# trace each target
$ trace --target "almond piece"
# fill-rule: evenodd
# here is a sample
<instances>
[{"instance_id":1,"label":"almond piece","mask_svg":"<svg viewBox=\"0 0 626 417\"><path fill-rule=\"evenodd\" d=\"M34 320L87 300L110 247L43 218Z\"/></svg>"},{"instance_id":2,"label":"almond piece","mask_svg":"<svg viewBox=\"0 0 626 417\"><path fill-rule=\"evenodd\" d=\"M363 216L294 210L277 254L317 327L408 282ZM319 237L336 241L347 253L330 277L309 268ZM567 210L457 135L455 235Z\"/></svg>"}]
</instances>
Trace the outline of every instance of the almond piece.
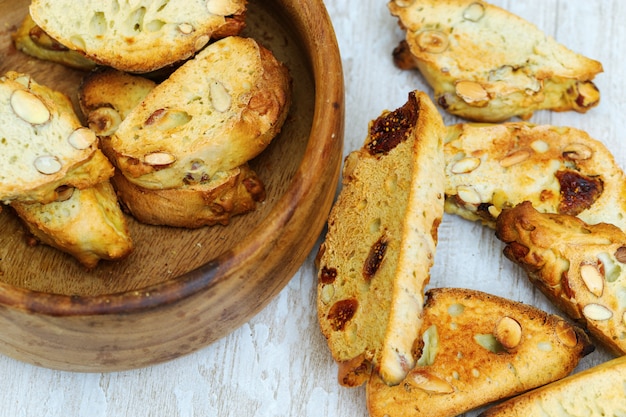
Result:
<instances>
[{"instance_id":1,"label":"almond piece","mask_svg":"<svg viewBox=\"0 0 626 417\"><path fill-rule=\"evenodd\" d=\"M409 374L410 378L407 378L411 385L429 393L436 394L449 394L454 392L454 387L445 380L437 376L422 370L414 370Z\"/></svg>"},{"instance_id":2,"label":"almond piece","mask_svg":"<svg viewBox=\"0 0 626 417\"><path fill-rule=\"evenodd\" d=\"M530 158L530 152L526 150L519 150L509 154L499 161L499 163L503 168L507 168L525 161Z\"/></svg>"},{"instance_id":3,"label":"almond piece","mask_svg":"<svg viewBox=\"0 0 626 417\"><path fill-rule=\"evenodd\" d=\"M201 35L195 40L194 47L196 51L202 50L201 49L205 46L206 46L210 39L211 38L207 35Z\"/></svg>"},{"instance_id":4,"label":"almond piece","mask_svg":"<svg viewBox=\"0 0 626 417\"><path fill-rule=\"evenodd\" d=\"M518 346L521 341L522 335L522 329L520 323L511 317L505 316L500 319L497 323L494 330L494 335L497 341L507 350L513 349Z\"/></svg>"},{"instance_id":5,"label":"almond piece","mask_svg":"<svg viewBox=\"0 0 626 417\"><path fill-rule=\"evenodd\" d=\"M572 348L578 344L578 338L576 333L573 327L568 323L562 320L556 324L555 329L556 334L558 339L565 345Z\"/></svg>"},{"instance_id":6,"label":"almond piece","mask_svg":"<svg viewBox=\"0 0 626 417\"><path fill-rule=\"evenodd\" d=\"M228 111L231 105L231 97L226 88L222 83L216 80L212 80L210 84L210 97L214 108L219 112L224 112Z\"/></svg>"},{"instance_id":7,"label":"almond piece","mask_svg":"<svg viewBox=\"0 0 626 417\"><path fill-rule=\"evenodd\" d=\"M49 175L54 174L60 171L62 167L61 163L56 156L49 155L44 155L36 158L34 162L34 167L41 173L45 175Z\"/></svg>"},{"instance_id":8,"label":"almond piece","mask_svg":"<svg viewBox=\"0 0 626 417\"><path fill-rule=\"evenodd\" d=\"M595 265L588 263L583 263L580 267L580 272L581 278L588 290L597 297L599 297L602 295L604 286L604 276L600 272Z\"/></svg>"},{"instance_id":9,"label":"almond piece","mask_svg":"<svg viewBox=\"0 0 626 417\"><path fill-rule=\"evenodd\" d=\"M235 14L240 11L241 8L237 1L229 0L207 0L206 5L208 11L212 14L220 16L229 16Z\"/></svg>"},{"instance_id":10,"label":"almond piece","mask_svg":"<svg viewBox=\"0 0 626 417\"><path fill-rule=\"evenodd\" d=\"M191 24L187 23L182 23L177 26L178 30L183 34L189 34L193 32L194 31L194 27Z\"/></svg>"},{"instance_id":11,"label":"almond piece","mask_svg":"<svg viewBox=\"0 0 626 417\"><path fill-rule=\"evenodd\" d=\"M111 136L117 129L122 120L120 114L115 109L108 107L100 107L89 114L87 122L90 129L96 133L96 135L105 137L107 136Z\"/></svg>"},{"instance_id":12,"label":"almond piece","mask_svg":"<svg viewBox=\"0 0 626 417\"><path fill-rule=\"evenodd\" d=\"M480 195L474 188L470 186L466 186L462 185L457 187L457 196L465 203L474 205L478 205L482 203L482 200Z\"/></svg>"},{"instance_id":13,"label":"almond piece","mask_svg":"<svg viewBox=\"0 0 626 417\"><path fill-rule=\"evenodd\" d=\"M460 174L467 173L471 172L480 166L481 162L480 158L474 157L466 157L457 161L453 164L451 168L451 172L455 174Z\"/></svg>"},{"instance_id":14,"label":"almond piece","mask_svg":"<svg viewBox=\"0 0 626 417\"><path fill-rule=\"evenodd\" d=\"M57 188L56 193L57 191L57 197L55 201L58 202L63 202L69 200L73 195L75 188L73 187L66 186L62 186Z\"/></svg>"},{"instance_id":15,"label":"almond piece","mask_svg":"<svg viewBox=\"0 0 626 417\"><path fill-rule=\"evenodd\" d=\"M463 14L463 18L470 21L475 22L479 21L484 15L485 9L484 5L478 2L476 2L471 4L464 10Z\"/></svg>"},{"instance_id":16,"label":"almond piece","mask_svg":"<svg viewBox=\"0 0 626 417\"><path fill-rule=\"evenodd\" d=\"M68 138L68 142L69 142L71 146L78 150L83 150L89 148L97 139L96 134L91 130L87 128L82 127L73 131Z\"/></svg>"},{"instance_id":17,"label":"almond piece","mask_svg":"<svg viewBox=\"0 0 626 417\"><path fill-rule=\"evenodd\" d=\"M585 306L582 311L583 314L587 319L597 321L605 321L610 319L613 314L611 310L604 306L599 304L594 303L590 303Z\"/></svg>"},{"instance_id":18,"label":"almond piece","mask_svg":"<svg viewBox=\"0 0 626 417\"><path fill-rule=\"evenodd\" d=\"M152 113L144 123L145 126L154 127L162 131L167 131L182 126L191 121L192 117L186 112L182 110L168 109L158 109Z\"/></svg>"},{"instance_id":19,"label":"almond piece","mask_svg":"<svg viewBox=\"0 0 626 417\"><path fill-rule=\"evenodd\" d=\"M10 105L17 116L23 120L33 125L43 124L49 121L51 116L50 112L44 103L35 95L25 90L15 90L10 97Z\"/></svg>"},{"instance_id":20,"label":"almond piece","mask_svg":"<svg viewBox=\"0 0 626 417\"><path fill-rule=\"evenodd\" d=\"M426 30L419 33L416 39L417 43L421 50L428 53L432 53L436 54L444 52L449 47L449 43L448 36L444 33L440 31L434 30Z\"/></svg>"},{"instance_id":21,"label":"almond piece","mask_svg":"<svg viewBox=\"0 0 626 417\"><path fill-rule=\"evenodd\" d=\"M576 99L576 103L579 107L584 108L589 108L597 105L600 99L600 93L598 89L592 81L588 81L584 82L577 82L578 97Z\"/></svg>"},{"instance_id":22,"label":"almond piece","mask_svg":"<svg viewBox=\"0 0 626 417\"><path fill-rule=\"evenodd\" d=\"M471 81L458 81L455 87L457 95L464 101L469 104L481 107L486 106L489 100L489 96L486 90L479 84L475 82Z\"/></svg>"},{"instance_id":23,"label":"almond piece","mask_svg":"<svg viewBox=\"0 0 626 417\"><path fill-rule=\"evenodd\" d=\"M626 263L626 246L621 246L621 247L617 249L614 255L617 260L622 263Z\"/></svg>"},{"instance_id":24,"label":"almond piece","mask_svg":"<svg viewBox=\"0 0 626 417\"><path fill-rule=\"evenodd\" d=\"M149 165L155 166L159 166L168 165L174 162L176 159L174 156L166 152L155 152L146 154L144 158L144 162Z\"/></svg>"}]
</instances>

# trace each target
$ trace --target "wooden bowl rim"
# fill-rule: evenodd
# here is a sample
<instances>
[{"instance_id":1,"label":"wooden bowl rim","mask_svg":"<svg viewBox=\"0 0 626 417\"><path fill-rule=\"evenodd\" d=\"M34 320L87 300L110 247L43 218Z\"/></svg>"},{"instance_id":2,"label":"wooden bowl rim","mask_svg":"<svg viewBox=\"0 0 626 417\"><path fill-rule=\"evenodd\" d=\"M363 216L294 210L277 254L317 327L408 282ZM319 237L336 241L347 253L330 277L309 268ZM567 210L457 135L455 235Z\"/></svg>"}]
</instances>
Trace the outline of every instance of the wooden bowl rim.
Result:
<instances>
[{"instance_id":1,"label":"wooden bowl rim","mask_svg":"<svg viewBox=\"0 0 626 417\"><path fill-rule=\"evenodd\" d=\"M25 312L51 316L88 316L138 313L178 302L209 288L221 281L234 277L229 267L222 273L223 266L249 261L248 255L255 254L255 242L270 239L288 223L296 206L295 201L300 201L315 181L315 176L301 174L305 172L322 172L331 167L325 167L323 149L328 143L339 140L343 143L338 148L343 149L344 88L342 62L332 23L322 0L301 0L292 5L282 1L290 17L295 17L301 29L307 29L312 44L307 45L315 84L314 114L305 153L290 185L267 216L250 234L248 239L239 243L225 253L195 269L164 282L138 289L109 294L87 295L70 295L49 293L13 286L0 281L0 305ZM320 83L321 73L334 74L336 83ZM311 28L325 28L316 32ZM288 283L286 278L280 288Z\"/></svg>"}]
</instances>

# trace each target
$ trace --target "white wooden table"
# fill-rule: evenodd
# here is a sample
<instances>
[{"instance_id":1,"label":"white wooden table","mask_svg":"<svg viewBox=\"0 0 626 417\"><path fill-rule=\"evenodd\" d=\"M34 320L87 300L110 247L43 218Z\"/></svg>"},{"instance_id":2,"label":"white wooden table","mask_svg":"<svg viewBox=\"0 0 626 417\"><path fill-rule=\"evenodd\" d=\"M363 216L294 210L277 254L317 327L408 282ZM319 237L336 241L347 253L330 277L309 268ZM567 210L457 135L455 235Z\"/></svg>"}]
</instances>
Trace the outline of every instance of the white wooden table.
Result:
<instances>
[{"instance_id":1,"label":"white wooden table","mask_svg":"<svg viewBox=\"0 0 626 417\"><path fill-rule=\"evenodd\" d=\"M313 263L316 247L291 282L267 308L229 336L191 355L157 366L125 372L101 374L77 374L39 368L0 356L0 416L165 416L169 417L240 416L358 417L367 415L364 389L343 389L336 383L336 370L317 325L315 307L316 272ZM605 72L595 79L603 97L601 104L587 114L538 112L532 119L535 123L566 125L584 129L611 149L622 167L626 167L626 59L624 55L626 42L626 3L621 0L586 1L582 0L492 0L497 4L528 19L572 49L603 62ZM402 71L394 67L390 53L404 35L388 11L385 0L327 0L326 5L334 24L343 59L346 89L345 153L359 147L365 138L368 121L385 109L394 109L405 102L408 92L413 89L429 90L418 73ZM529 283L524 275L501 255L502 246L492 232L478 225L446 215L439 231L439 246L430 286L461 286L485 291L534 304L551 312L556 312ZM583 360L580 369L608 358L604 352L597 351ZM445 116L446 123L455 122L453 118Z\"/></svg>"}]
</instances>

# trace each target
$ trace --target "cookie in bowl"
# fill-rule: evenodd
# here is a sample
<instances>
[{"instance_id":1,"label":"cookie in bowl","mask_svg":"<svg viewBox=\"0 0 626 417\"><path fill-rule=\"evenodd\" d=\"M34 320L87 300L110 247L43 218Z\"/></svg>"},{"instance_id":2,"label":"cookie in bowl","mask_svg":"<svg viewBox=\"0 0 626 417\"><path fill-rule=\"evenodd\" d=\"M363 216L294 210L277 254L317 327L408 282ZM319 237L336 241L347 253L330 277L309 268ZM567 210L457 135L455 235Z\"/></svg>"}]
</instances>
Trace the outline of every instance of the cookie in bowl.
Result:
<instances>
[{"instance_id":1,"label":"cookie in bowl","mask_svg":"<svg viewBox=\"0 0 626 417\"><path fill-rule=\"evenodd\" d=\"M42 30L59 43L99 64L130 72L147 73L188 59L208 44L210 40L239 34L245 25L246 0L190 0L119 2L114 0L82 2L79 8L72 0L33 0L29 9L32 19Z\"/></svg>"}]
</instances>

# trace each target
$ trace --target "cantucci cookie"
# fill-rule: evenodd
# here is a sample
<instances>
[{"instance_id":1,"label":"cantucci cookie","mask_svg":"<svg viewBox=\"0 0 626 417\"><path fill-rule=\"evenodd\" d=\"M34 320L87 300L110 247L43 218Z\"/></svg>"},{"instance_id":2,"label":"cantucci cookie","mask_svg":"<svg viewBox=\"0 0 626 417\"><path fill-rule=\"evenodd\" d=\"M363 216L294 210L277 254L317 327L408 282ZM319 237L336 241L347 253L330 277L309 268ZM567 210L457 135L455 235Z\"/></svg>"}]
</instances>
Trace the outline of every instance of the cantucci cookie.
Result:
<instances>
[{"instance_id":1,"label":"cantucci cookie","mask_svg":"<svg viewBox=\"0 0 626 417\"><path fill-rule=\"evenodd\" d=\"M77 52L70 49L53 39L38 26L37 26L28 13L23 20L20 26L12 36L16 49L26 54L39 59L59 63L66 66L80 70L90 70L96 67L96 63Z\"/></svg>"},{"instance_id":2,"label":"cantucci cookie","mask_svg":"<svg viewBox=\"0 0 626 417\"><path fill-rule=\"evenodd\" d=\"M626 415L626 404L624 390L624 383L626 379L626 355L621 357L608 361L508 400L489 409L479 415L479 417L597 417L620 416Z\"/></svg>"},{"instance_id":3,"label":"cantucci cookie","mask_svg":"<svg viewBox=\"0 0 626 417\"><path fill-rule=\"evenodd\" d=\"M96 136L91 130L82 127L73 109L69 97L37 83L29 75L13 72L9 72L0 79L0 167L0 200L6 203L17 200L24 202L50 202L59 198L57 189L65 187L86 188L109 178L113 173L113 167L99 149Z\"/></svg>"},{"instance_id":4,"label":"cantucci cookie","mask_svg":"<svg viewBox=\"0 0 626 417\"><path fill-rule=\"evenodd\" d=\"M572 51L545 34L534 25L517 16L484 1L468 0L393 0L388 3L391 14L398 17L400 26L406 30L406 38L394 52L395 63L402 68L417 68L434 90L435 100L449 113L475 121L498 122L517 116L528 119L535 110L548 109L558 111L572 110L584 113L599 103L600 93L591 80L602 71L602 64Z\"/></svg>"},{"instance_id":5,"label":"cantucci cookie","mask_svg":"<svg viewBox=\"0 0 626 417\"><path fill-rule=\"evenodd\" d=\"M452 417L489 403L521 393L564 377L572 372L581 358L593 351L593 346L583 331L560 318L528 305L474 290L451 288L439 288L428 290L419 342L415 347L420 360L399 385L388 386L374 373L367 385L367 405L370 417Z\"/></svg>"},{"instance_id":6,"label":"cantucci cookie","mask_svg":"<svg viewBox=\"0 0 626 417\"><path fill-rule=\"evenodd\" d=\"M114 0L107 0L82 2L78 8L72 0L33 0L30 6L30 14L37 25L58 42L98 63L125 71L143 73L153 71L189 58L206 45L210 40L239 34L245 25L246 0L175 0L122 2Z\"/></svg>"},{"instance_id":7,"label":"cantucci cookie","mask_svg":"<svg viewBox=\"0 0 626 417\"><path fill-rule=\"evenodd\" d=\"M622 355L626 354L626 301L624 297L626 290L626 233L612 225L603 223L589 225L574 216L537 212L528 201L505 211L497 219L496 236L506 244L503 254L526 271L531 282L538 288L557 306L572 318L583 323L592 335L615 353Z\"/></svg>"},{"instance_id":8,"label":"cantucci cookie","mask_svg":"<svg viewBox=\"0 0 626 417\"><path fill-rule=\"evenodd\" d=\"M225 225L229 224L232 217L255 210L258 203L264 201L266 193L264 185L255 172L246 163L236 168L224 172L218 173L205 183L185 185L177 188L160 190L149 190L139 187L127 180L125 176L117 172L111 180L117 191L118 196L124 207L134 218L143 223L147 224L189 228L196 228L218 224Z\"/></svg>"},{"instance_id":9,"label":"cantucci cookie","mask_svg":"<svg viewBox=\"0 0 626 417\"><path fill-rule=\"evenodd\" d=\"M58 201L45 204L13 202L12 206L34 237L41 242L74 256L83 266L89 269L94 268L100 260L120 260L132 252L134 246L123 214L119 206L115 191L108 180L82 190L67 187L63 192L64 196Z\"/></svg>"},{"instance_id":10,"label":"cantucci cookie","mask_svg":"<svg viewBox=\"0 0 626 417\"><path fill-rule=\"evenodd\" d=\"M342 189L328 219L328 232L318 254L319 267L317 297L318 319L334 359L339 365L339 382L346 386L356 386L365 383L373 367L389 384L397 384L414 365L415 359L412 349L420 328L424 286L428 283L437 243L437 230L443 214L443 157L442 142L444 127L441 117L427 95L422 92L411 92L405 105L393 111L385 111L369 124L369 134L362 148L349 154L344 165Z\"/></svg>"},{"instance_id":11,"label":"cantucci cookie","mask_svg":"<svg viewBox=\"0 0 626 417\"><path fill-rule=\"evenodd\" d=\"M288 112L291 96L291 81L287 68L274 57L272 53L250 38L228 37L210 45L193 59L187 62L151 91L141 104L133 109L121 123L111 138L112 157L115 164L132 183L147 189L163 189L180 187L194 178L211 178L215 173L235 168L249 161L263 151L280 130Z\"/></svg>"},{"instance_id":12,"label":"cantucci cookie","mask_svg":"<svg viewBox=\"0 0 626 417\"><path fill-rule=\"evenodd\" d=\"M524 201L530 201L538 211L575 215L590 224L605 222L626 230L626 183L623 172L608 149L600 142L592 138L586 132L574 128L532 124L521 122L497 124L460 124L449 126L444 147L446 162L446 212L456 214L469 220L478 221L493 228L498 214L505 208L514 206Z\"/></svg>"},{"instance_id":13,"label":"cantucci cookie","mask_svg":"<svg viewBox=\"0 0 626 417\"><path fill-rule=\"evenodd\" d=\"M146 189L131 183L118 169L111 180L124 207L135 219L146 224L193 228L218 224L227 225L233 216L255 210L257 203L265 200L265 186L247 162L237 167L224 171L218 172L208 179L192 178L179 187L161 190ZM121 122L147 95L157 84L143 77L122 72L114 69L106 68L91 73L84 78L79 90L79 103L91 129L100 137L104 153L113 155L109 137L115 132Z\"/></svg>"}]
</instances>

